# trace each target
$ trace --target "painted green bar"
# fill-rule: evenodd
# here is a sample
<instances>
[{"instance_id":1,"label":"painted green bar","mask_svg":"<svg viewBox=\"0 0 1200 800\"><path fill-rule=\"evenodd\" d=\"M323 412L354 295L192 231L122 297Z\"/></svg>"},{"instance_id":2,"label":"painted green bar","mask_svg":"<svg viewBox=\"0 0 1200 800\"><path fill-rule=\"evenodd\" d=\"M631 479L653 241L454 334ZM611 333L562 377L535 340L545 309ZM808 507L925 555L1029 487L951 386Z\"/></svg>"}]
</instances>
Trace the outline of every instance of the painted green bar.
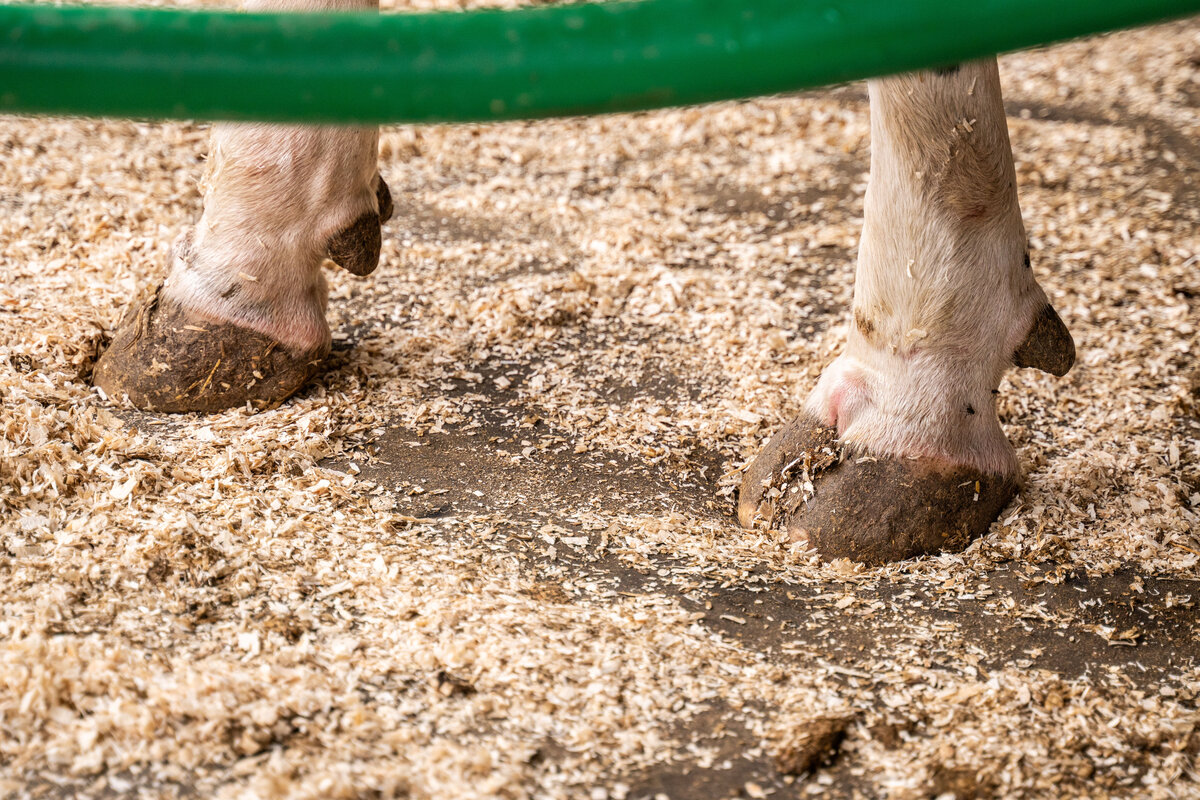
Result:
<instances>
[{"instance_id":1,"label":"painted green bar","mask_svg":"<svg viewBox=\"0 0 1200 800\"><path fill-rule=\"evenodd\" d=\"M45 113L161 118L370 123L496 120L613 112L754 96L933 66L1198 13L1199 0L707 0L646 0L501 11L407 14L250 14L100 7L0 6L0 113Z\"/></svg>"}]
</instances>

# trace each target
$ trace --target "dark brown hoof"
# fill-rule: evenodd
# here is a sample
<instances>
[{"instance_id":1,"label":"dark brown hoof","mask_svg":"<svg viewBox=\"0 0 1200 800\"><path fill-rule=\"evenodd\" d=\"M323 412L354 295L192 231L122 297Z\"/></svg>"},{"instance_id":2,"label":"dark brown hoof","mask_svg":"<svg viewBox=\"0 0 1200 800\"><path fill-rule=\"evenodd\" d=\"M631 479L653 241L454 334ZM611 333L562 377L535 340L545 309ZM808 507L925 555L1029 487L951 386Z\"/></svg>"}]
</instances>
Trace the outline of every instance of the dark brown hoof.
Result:
<instances>
[{"instance_id":1,"label":"dark brown hoof","mask_svg":"<svg viewBox=\"0 0 1200 800\"><path fill-rule=\"evenodd\" d=\"M379 212L368 211L331 238L327 246L327 257L339 266L360 277L372 273L378 265L382 243L381 225L392 215L393 204L389 189L381 176L376 175L376 194Z\"/></svg>"},{"instance_id":2,"label":"dark brown hoof","mask_svg":"<svg viewBox=\"0 0 1200 800\"><path fill-rule=\"evenodd\" d=\"M984 534L1018 488L1016 479L959 467L946 467L927 459L875 458L859 454L838 442L835 430L801 416L776 434L747 470L740 489L738 515L743 526L748 527L760 519L772 527L785 526L794 541L805 541L825 560L845 558L872 566L930 554L959 551Z\"/></svg>"},{"instance_id":3,"label":"dark brown hoof","mask_svg":"<svg viewBox=\"0 0 1200 800\"><path fill-rule=\"evenodd\" d=\"M161 287L149 299L139 302L126 313L107 351L97 360L93 383L113 399L126 395L137 408L163 412L211 412L244 405L248 402L261 409L276 406L301 388L316 372L329 347L313 352L291 351L269 337L244 328L195 319L176 304L160 300Z\"/></svg>"}]
</instances>

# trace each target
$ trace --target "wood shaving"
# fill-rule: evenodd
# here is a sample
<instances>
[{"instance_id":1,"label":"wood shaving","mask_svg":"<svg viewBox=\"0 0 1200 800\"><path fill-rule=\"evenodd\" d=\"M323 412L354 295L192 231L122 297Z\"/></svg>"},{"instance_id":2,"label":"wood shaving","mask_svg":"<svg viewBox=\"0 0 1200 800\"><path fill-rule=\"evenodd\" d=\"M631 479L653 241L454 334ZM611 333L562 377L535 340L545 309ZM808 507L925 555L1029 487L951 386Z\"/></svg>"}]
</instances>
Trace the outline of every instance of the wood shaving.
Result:
<instances>
[{"instance_id":1,"label":"wood shaving","mask_svg":"<svg viewBox=\"0 0 1200 800\"><path fill-rule=\"evenodd\" d=\"M965 552L870 571L844 561L821 565L775 530L740 531L731 513L740 468L792 415L842 342L868 166L868 114L863 86L636 115L510 124L384 128L380 166L397 199L379 271L367 281L330 273L334 360L317 384L275 411L168 417L121 410L88 386L90 367L129 298L161 276L173 237L199 214L205 125L12 117L0 120L0 536L0 795L16 797L615 798L771 796L923 797L978 789L980 796L1194 796L1198 789L1195 607L1200 591L1200 348L1199 23L1191 21L1005 57L1002 72L1034 270L1078 342L1079 363L1066 379L1013 371L1000 386L1000 416L1026 467L1027 485L986 537ZM837 760L804 776L781 775L772 759L778 732L795 720L854 715Z\"/></svg>"}]
</instances>

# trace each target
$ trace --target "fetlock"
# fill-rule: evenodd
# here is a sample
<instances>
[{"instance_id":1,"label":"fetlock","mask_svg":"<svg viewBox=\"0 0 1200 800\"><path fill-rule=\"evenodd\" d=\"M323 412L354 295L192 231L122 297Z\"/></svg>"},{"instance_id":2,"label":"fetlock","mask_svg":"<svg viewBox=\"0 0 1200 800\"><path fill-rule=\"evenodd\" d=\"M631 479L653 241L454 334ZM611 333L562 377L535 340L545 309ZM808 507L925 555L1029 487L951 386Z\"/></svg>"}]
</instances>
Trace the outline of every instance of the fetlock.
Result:
<instances>
[{"instance_id":1,"label":"fetlock","mask_svg":"<svg viewBox=\"0 0 1200 800\"><path fill-rule=\"evenodd\" d=\"M326 257L357 274L368 274L378 263L382 220L391 213L391 197L376 168L377 133L374 129L232 124L215 125L208 170L204 182L204 214L193 229L180 236L173 248L167 278L158 289L128 312L96 368L96 384L112 397L126 396L137 407L162 411L211 411L247 403L259 407L274 405L302 387L318 370L330 347L331 334L325 318L328 290L320 268Z\"/></svg>"}]
</instances>

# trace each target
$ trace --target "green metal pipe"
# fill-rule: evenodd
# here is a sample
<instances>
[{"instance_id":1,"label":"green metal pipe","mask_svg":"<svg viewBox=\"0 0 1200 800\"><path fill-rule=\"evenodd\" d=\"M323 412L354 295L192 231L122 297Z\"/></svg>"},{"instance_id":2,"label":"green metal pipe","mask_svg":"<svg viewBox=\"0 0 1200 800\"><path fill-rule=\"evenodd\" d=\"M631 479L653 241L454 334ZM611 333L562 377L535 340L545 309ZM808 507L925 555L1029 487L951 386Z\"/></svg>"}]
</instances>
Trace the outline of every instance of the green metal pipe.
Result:
<instances>
[{"instance_id":1,"label":"green metal pipe","mask_svg":"<svg viewBox=\"0 0 1200 800\"><path fill-rule=\"evenodd\" d=\"M251 14L98 7L0 6L0 113L47 113L159 118L367 123L495 120L615 112L761 95L934 66L1200 12L1198 0L650 0L515 10L409 14Z\"/></svg>"}]
</instances>

